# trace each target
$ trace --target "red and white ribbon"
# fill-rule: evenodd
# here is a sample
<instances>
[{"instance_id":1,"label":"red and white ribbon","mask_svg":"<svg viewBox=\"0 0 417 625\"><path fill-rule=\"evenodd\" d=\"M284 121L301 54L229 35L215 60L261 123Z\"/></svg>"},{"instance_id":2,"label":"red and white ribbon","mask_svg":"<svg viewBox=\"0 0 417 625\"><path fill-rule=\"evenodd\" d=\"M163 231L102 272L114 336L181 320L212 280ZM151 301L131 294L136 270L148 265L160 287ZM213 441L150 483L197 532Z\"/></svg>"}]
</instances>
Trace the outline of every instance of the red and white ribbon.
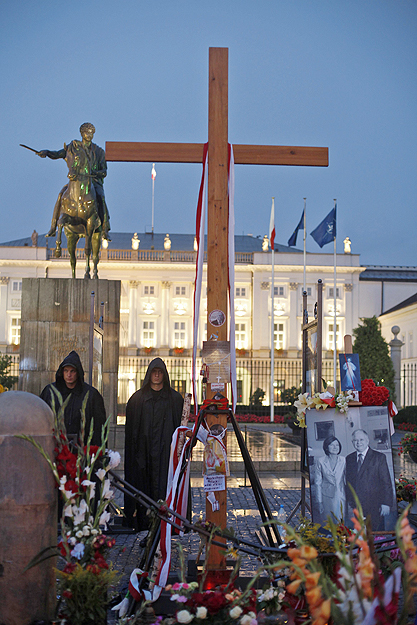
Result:
<instances>
[{"instance_id":1,"label":"red and white ribbon","mask_svg":"<svg viewBox=\"0 0 417 625\"><path fill-rule=\"evenodd\" d=\"M228 231L228 275L229 297L229 313L230 317L229 322L230 361L232 410L234 412L236 405L237 392L236 369L235 332L234 284L235 256L235 241L234 234L235 230L234 207L234 184L235 180L234 171L234 160L233 147L230 143L228 152L229 158L228 169L229 175L228 180L229 208Z\"/></svg>"},{"instance_id":2,"label":"red and white ribbon","mask_svg":"<svg viewBox=\"0 0 417 625\"><path fill-rule=\"evenodd\" d=\"M200 317L200 311L201 293L203 273L204 245L205 212L207 188L208 164L208 143L204 144L203 159L203 169L200 187L197 207L196 224L197 257L196 264L196 272L193 307L193 348L192 371L192 377L194 409L196 415L198 411L197 390L197 372L196 363L198 340L198 332Z\"/></svg>"}]
</instances>

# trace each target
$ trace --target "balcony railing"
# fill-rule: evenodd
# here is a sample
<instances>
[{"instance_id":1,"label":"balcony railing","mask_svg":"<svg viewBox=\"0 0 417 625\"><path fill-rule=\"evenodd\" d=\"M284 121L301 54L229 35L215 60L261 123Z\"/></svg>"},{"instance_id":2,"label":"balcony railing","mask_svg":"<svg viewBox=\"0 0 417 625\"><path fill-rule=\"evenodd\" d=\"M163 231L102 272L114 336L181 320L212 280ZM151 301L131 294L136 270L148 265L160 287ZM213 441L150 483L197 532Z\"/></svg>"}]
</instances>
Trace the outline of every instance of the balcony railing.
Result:
<instances>
[{"instance_id":1,"label":"balcony railing","mask_svg":"<svg viewBox=\"0 0 417 625\"><path fill-rule=\"evenodd\" d=\"M190 263L194 264L196 261L196 252L186 251L139 250L125 249L114 249L109 248L105 249L101 249L99 256L101 262L111 261L130 262L158 262L181 263ZM247 252L235 252L235 264L253 264L253 253ZM47 259L58 262L63 261L68 261L70 257L67 248L62 248L61 254L61 258L55 258L55 249L47 249ZM85 259L85 252L83 247L76 250L76 256L77 260L81 260ZM207 254L205 251L204 258L204 262L207 262Z\"/></svg>"}]
</instances>

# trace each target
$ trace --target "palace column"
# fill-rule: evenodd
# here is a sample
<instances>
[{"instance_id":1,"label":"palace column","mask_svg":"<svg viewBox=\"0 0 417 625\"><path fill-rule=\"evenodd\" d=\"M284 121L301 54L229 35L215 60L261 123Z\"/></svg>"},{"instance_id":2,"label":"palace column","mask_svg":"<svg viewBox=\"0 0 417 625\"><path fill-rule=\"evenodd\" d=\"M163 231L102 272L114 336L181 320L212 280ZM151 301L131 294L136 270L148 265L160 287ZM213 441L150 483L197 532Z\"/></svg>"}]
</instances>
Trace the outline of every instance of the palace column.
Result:
<instances>
[{"instance_id":1,"label":"palace column","mask_svg":"<svg viewBox=\"0 0 417 625\"><path fill-rule=\"evenodd\" d=\"M301 332L301 328L299 319L300 313L298 308L299 304L299 300L298 296L299 286L299 282L289 282L289 312L290 310L288 330L289 334L288 341L288 348L289 352L299 352L299 340ZM287 355L294 357L294 353Z\"/></svg>"},{"instance_id":2,"label":"palace column","mask_svg":"<svg viewBox=\"0 0 417 625\"><path fill-rule=\"evenodd\" d=\"M133 349L137 350L138 344L138 288L140 284L140 281L132 280L129 283L129 311L128 334L128 342L129 350Z\"/></svg>"},{"instance_id":3,"label":"palace column","mask_svg":"<svg viewBox=\"0 0 417 625\"><path fill-rule=\"evenodd\" d=\"M168 350L170 346L171 329L170 326L170 290L172 283L169 281L162 281L162 296L161 319L161 348Z\"/></svg>"}]
</instances>

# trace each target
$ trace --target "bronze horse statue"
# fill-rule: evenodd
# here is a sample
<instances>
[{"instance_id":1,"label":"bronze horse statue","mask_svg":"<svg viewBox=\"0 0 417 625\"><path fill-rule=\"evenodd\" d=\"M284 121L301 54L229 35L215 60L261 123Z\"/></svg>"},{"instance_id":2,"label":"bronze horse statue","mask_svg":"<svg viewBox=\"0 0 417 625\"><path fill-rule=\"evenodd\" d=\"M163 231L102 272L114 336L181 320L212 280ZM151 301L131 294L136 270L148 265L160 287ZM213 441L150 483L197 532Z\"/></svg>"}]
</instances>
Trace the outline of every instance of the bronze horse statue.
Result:
<instances>
[{"instance_id":1,"label":"bronze horse statue","mask_svg":"<svg viewBox=\"0 0 417 625\"><path fill-rule=\"evenodd\" d=\"M62 190L60 194L60 202L61 206L55 252L55 257L61 257L61 244L62 228L64 230L67 240L73 279L75 278L76 260L76 246L80 237L85 237L85 249L86 265L84 278L90 279L90 256L92 256L93 266L93 278L98 278L98 266L102 232L101 223L97 210L96 193L92 181L90 161L81 141L73 140L68 146L64 145L66 152L65 159L69 170L68 174L69 182Z\"/></svg>"}]
</instances>

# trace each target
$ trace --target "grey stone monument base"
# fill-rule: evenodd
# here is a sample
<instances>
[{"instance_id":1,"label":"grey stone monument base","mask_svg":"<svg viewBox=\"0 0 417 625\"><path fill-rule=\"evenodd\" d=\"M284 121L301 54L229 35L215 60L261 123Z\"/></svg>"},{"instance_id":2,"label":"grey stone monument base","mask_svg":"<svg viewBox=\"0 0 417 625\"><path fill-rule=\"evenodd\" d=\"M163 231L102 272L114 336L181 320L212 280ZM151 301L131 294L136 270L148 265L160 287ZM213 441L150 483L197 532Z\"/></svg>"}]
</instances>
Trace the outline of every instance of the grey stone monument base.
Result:
<instances>
[{"instance_id":1,"label":"grey stone monument base","mask_svg":"<svg viewBox=\"0 0 417 625\"><path fill-rule=\"evenodd\" d=\"M57 368L67 354L73 350L78 351L85 373L85 381L88 382L91 291L95 292L95 323L99 322L101 302L104 302L104 329L103 352L102 391L107 415L112 417L111 424L116 423L119 349L120 300L121 282L116 280L84 280L57 278L24 278L22 285L22 308L19 389L38 395L47 384L54 381ZM113 441L109 440L110 448Z\"/></svg>"}]
</instances>

